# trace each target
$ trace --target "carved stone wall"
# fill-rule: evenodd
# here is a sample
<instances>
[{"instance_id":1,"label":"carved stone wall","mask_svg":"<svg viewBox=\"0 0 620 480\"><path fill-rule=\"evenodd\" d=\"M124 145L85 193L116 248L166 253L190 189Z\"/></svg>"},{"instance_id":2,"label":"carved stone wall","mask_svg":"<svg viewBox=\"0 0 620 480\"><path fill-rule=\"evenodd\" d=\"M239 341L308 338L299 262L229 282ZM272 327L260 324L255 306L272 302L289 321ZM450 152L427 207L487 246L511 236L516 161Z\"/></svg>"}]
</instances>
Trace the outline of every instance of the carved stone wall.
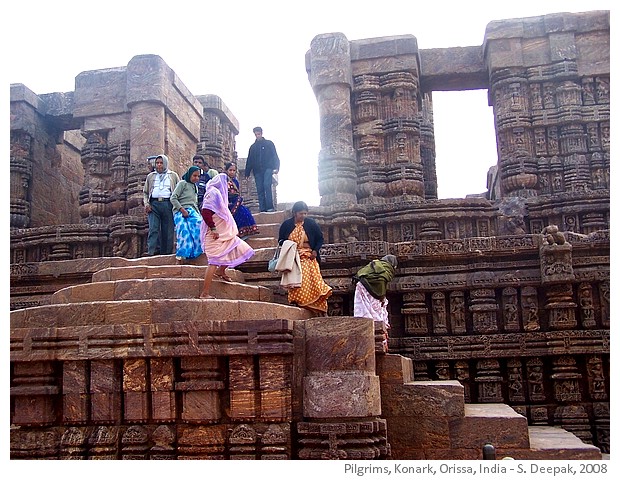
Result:
<instances>
[{"instance_id":1,"label":"carved stone wall","mask_svg":"<svg viewBox=\"0 0 620 480\"><path fill-rule=\"evenodd\" d=\"M11 367L11 459L117 460L194 459L271 460L330 458L382 459L389 455L384 419L380 419L379 381L374 368L375 348L381 354L381 342L375 343L375 324L369 319L341 318L340 328L333 330L334 319L307 319L309 313L297 308L270 305L268 316L255 302L248 301L242 319L235 310L194 298L156 300L146 299L128 302L91 302L61 303L38 309L23 309L12 314L11 333L13 348ZM343 408L339 404L345 391L353 386L366 392ZM191 305L192 312L182 319L174 313ZM329 357L319 345L331 348ZM65 347L56 348L59 339Z\"/></svg>"},{"instance_id":2,"label":"carved stone wall","mask_svg":"<svg viewBox=\"0 0 620 480\"><path fill-rule=\"evenodd\" d=\"M59 125L49 121L49 117L57 112L59 108L68 108L73 102L73 94L55 94L38 96L22 85L11 85L10 102L11 125L10 142L10 220L12 228L23 228L53 224L58 225L78 222L79 218L77 206L79 193L83 180L83 171L80 161L80 150L84 139L75 134L76 125L74 121L58 120Z\"/></svg>"}]
</instances>

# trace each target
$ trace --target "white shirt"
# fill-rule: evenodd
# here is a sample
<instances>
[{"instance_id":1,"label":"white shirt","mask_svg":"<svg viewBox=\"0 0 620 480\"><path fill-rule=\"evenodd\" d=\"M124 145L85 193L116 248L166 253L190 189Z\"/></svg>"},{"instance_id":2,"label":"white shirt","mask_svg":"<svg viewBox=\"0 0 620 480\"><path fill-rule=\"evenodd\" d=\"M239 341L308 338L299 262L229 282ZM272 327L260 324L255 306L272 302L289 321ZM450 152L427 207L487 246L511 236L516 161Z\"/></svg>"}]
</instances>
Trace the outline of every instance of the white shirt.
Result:
<instances>
[{"instance_id":1,"label":"white shirt","mask_svg":"<svg viewBox=\"0 0 620 480\"><path fill-rule=\"evenodd\" d=\"M154 198L170 198L171 194L172 194L169 175L168 176L167 172L161 174L157 173L155 176L153 190L151 196Z\"/></svg>"}]
</instances>

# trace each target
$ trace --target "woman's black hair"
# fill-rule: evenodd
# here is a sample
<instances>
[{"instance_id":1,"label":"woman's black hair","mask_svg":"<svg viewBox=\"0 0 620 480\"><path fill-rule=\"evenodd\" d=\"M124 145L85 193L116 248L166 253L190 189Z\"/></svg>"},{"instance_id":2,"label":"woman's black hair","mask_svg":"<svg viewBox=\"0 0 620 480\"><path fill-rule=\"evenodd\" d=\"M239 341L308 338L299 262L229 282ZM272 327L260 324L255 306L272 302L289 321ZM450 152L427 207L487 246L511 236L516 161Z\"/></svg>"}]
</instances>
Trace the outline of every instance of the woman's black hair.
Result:
<instances>
[{"instance_id":1,"label":"woman's black hair","mask_svg":"<svg viewBox=\"0 0 620 480\"><path fill-rule=\"evenodd\" d=\"M224 166L224 170L226 171L233 165L237 166L237 163L235 162L226 162Z\"/></svg>"},{"instance_id":2,"label":"woman's black hair","mask_svg":"<svg viewBox=\"0 0 620 480\"><path fill-rule=\"evenodd\" d=\"M294 215L298 212L303 211L309 211L308 206L305 202L301 201L295 202L291 209L293 215Z\"/></svg>"}]
</instances>

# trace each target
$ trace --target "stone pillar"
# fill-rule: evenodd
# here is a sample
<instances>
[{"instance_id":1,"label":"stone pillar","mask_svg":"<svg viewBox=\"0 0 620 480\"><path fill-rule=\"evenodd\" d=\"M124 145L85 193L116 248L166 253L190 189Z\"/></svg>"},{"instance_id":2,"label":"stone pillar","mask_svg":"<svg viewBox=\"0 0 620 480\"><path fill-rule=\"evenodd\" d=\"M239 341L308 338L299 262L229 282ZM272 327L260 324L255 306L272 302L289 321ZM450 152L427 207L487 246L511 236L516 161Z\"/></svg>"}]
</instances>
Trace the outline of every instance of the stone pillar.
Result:
<instances>
[{"instance_id":1,"label":"stone pillar","mask_svg":"<svg viewBox=\"0 0 620 480\"><path fill-rule=\"evenodd\" d=\"M307 372L304 381L304 392L303 413L305 417L318 419L323 418L362 417L380 415L381 411L380 403L379 380L375 373L375 362L374 323L370 320L350 317L326 318L306 320Z\"/></svg>"},{"instance_id":2,"label":"stone pillar","mask_svg":"<svg viewBox=\"0 0 620 480\"><path fill-rule=\"evenodd\" d=\"M116 424L122 419L121 398L121 374L114 360L96 360L91 362L90 369L90 381L91 421L97 424Z\"/></svg>"},{"instance_id":3,"label":"stone pillar","mask_svg":"<svg viewBox=\"0 0 620 480\"><path fill-rule=\"evenodd\" d=\"M590 36L601 38L609 35L609 11L584 14L551 14L533 18L491 22L487 27L484 44L485 61L489 70L490 97L494 110L499 155L498 162L502 197L520 196L527 197L564 192L586 192L607 187L608 164L605 159L608 155L604 140L609 124L609 40L598 43L602 48L590 49L583 46Z\"/></svg>"},{"instance_id":4,"label":"stone pillar","mask_svg":"<svg viewBox=\"0 0 620 480\"><path fill-rule=\"evenodd\" d=\"M319 156L319 192L322 206L343 203L357 203L356 194L357 179L355 155L353 144L352 127L351 96L352 77L349 41L342 33L317 35L312 41L308 59L309 79L319 105L321 149Z\"/></svg>"},{"instance_id":5,"label":"stone pillar","mask_svg":"<svg viewBox=\"0 0 620 480\"><path fill-rule=\"evenodd\" d=\"M32 161L30 158L30 146L32 139L30 135L24 132L11 132L10 180L10 224L11 228L26 228L30 226L31 207L29 199L30 193L30 185L32 178Z\"/></svg>"},{"instance_id":6,"label":"stone pillar","mask_svg":"<svg viewBox=\"0 0 620 480\"><path fill-rule=\"evenodd\" d=\"M89 380L89 364L85 361L65 361L62 365L62 390L63 422L67 424L86 424L89 419L89 392L88 388Z\"/></svg>"},{"instance_id":7,"label":"stone pillar","mask_svg":"<svg viewBox=\"0 0 620 480\"><path fill-rule=\"evenodd\" d=\"M374 320L351 317L322 317L305 320L306 369L303 381L303 415L307 421L297 423L300 449L298 454L300 459L356 459L365 460L385 458L388 450L385 420L378 418L381 413L380 378L376 375L374 325Z\"/></svg>"}]
</instances>

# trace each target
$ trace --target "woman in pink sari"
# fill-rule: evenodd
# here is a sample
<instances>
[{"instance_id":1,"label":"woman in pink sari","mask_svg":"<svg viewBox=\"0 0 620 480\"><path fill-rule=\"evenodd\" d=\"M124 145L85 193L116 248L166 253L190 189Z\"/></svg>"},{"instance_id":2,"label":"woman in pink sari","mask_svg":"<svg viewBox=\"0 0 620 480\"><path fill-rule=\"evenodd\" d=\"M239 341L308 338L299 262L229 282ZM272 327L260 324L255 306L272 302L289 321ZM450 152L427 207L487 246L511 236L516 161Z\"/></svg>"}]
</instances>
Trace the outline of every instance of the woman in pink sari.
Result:
<instances>
[{"instance_id":1,"label":"woman in pink sari","mask_svg":"<svg viewBox=\"0 0 620 480\"><path fill-rule=\"evenodd\" d=\"M233 268L245 262L254 255L254 250L244 241L239 238L237 225L228 207L228 174L220 173L212 178L207 184L203 202L201 209L201 214L204 220L201 225L201 237L203 241L203 248L208 260L208 265L205 275L203 290L200 298L213 298L210 294L210 287L214 276L229 282L233 280L226 274L226 267Z\"/></svg>"}]
</instances>

